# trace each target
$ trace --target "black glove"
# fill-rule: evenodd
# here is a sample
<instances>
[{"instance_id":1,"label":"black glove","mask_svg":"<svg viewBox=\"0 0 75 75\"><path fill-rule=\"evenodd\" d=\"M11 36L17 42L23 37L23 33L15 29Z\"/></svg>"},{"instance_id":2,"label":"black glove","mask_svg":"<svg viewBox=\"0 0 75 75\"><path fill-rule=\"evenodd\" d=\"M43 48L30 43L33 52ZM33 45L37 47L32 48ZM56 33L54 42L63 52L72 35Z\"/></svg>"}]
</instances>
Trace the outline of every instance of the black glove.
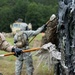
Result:
<instances>
[{"instance_id":1,"label":"black glove","mask_svg":"<svg viewBox=\"0 0 75 75\"><path fill-rule=\"evenodd\" d=\"M14 55L18 57L22 52L22 50L18 48L12 48L12 52L16 53Z\"/></svg>"},{"instance_id":2,"label":"black glove","mask_svg":"<svg viewBox=\"0 0 75 75\"><path fill-rule=\"evenodd\" d=\"M42 27L44 27L42 31L43 32L46 30L47 26L45 23Z\"/></svg>"},{"instance_id":3,"label":"black glove","mask_svg":"<svg viewBox=\"0 0 75 75\"><path fill-rule=\"evenodd\" d=\"M45 29L47 26L47 24L42 25L44 26Z\"/></svg>"}]
</instances>

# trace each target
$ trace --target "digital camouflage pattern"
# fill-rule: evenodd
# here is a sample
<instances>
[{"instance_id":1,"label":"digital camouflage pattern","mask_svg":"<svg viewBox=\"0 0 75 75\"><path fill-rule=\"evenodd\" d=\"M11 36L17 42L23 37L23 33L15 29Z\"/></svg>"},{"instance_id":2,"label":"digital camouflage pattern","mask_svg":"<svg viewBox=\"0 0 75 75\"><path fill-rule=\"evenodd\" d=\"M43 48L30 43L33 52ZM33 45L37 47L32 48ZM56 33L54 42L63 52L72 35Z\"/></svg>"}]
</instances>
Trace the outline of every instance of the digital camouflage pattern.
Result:
<instances>
[{"instance_id":1,"label":"digital camouflage pattern","mask_svg":"<svg viewBox=\"0 0 75 75\"><path fill-rule=\"evenodd\" d=\"M13 46L8 43L5 38L3 34L1 32L0 34L0 49L3 50L10 52L11 52L11 51L13 47Z\"/></svg>"},{"instance_id":2,"label":"digital camouflage pattern","mask_svg":"<svg viewBox=\"0 0 75 75\"><path fill-rule=\"evenodd\" d=\"M22 30L16 33L14 37L14 42L16 43L14 43L16 47L18 47L24 50L29 48L28 38L34 36L35 36L41 32L45 27L45 25L42 26L38 28L38 29L34 31L35 30L24 30L26 31ZM16 61L15 66L16 64L15 75L21 75L22 68L23 64L23 60L26 65L26 73L29 75L33 75L34 67L33 66L33 62L31 53L30 52L28 53L24 53L19 56Z\"/></svg>"}]
</instances>

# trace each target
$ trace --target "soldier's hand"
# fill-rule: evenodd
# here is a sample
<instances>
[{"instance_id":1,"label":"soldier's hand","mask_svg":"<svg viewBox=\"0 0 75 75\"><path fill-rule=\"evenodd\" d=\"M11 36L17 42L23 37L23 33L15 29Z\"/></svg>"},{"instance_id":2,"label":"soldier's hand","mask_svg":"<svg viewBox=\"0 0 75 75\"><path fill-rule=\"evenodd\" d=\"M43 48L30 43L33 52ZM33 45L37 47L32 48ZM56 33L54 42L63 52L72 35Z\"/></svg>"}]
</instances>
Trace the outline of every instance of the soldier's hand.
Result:
<instances>
[{"instance_id":1,"label":"soldier's hand","mask_svg":"<svg viewBox=\"0 0 75 75\"><path fill-rule=\"evenodd\" d=\"M47 26L47 24L44 24L44 28L48 27Z\"/></svg>"},{"instance_id":2,"label":"soldier's hand","mask_svg":"<svg viewBox=\"0 0 75 75\"><path fill-rule=\"evenodd\" d=\"M46 30L47 24L45 24L41 27L43 27L43 31Z\"/></svg>"},{"instance_id":3,"label":"soldier's hand","mask_svg":"<svg viewBox=\"0 0 75 75\"><path fill-rule=\"evenodd\" d=\"M16 53L14 55L18 57L22 52L22 49L16 48L12 48L12 52Z\"/></svg>"}]
</instances>

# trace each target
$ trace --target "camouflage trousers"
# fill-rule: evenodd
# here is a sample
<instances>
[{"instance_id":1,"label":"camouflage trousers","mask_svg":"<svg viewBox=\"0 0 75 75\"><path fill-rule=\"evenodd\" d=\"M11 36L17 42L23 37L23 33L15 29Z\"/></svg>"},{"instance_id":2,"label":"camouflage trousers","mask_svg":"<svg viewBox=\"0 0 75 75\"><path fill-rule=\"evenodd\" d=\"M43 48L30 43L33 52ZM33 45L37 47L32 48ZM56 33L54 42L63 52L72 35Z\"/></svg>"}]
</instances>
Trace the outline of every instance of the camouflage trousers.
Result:
<instances>
[{"instance_id":1,"label":"camouflage trousers","mask_svg":"<svg viewBox=\"0 0 75 75\"><path fill-rule=\"evenodd\" d=\"M21 75L23 63L25 63L26 69L26 74L29 75L33 75L34 67L33 66L33 62L31 53L24 53L20 55L17 59L15 63L15 75Z\"/></svg>"}]
</instances>

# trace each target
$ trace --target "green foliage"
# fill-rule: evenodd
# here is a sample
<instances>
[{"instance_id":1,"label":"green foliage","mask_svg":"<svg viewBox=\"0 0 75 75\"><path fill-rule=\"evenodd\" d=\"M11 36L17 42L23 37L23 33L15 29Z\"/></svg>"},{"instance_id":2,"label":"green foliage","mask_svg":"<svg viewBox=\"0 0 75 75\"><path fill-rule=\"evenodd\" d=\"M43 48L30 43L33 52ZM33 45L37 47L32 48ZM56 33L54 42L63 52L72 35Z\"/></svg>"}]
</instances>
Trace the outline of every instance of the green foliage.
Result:
<instances>
[{"instance_id":1,"label":"green foliage","mask_svg":"<svg viewBox=\"0 0 75 75\"><path fill-rule=\"evenodd\" d=\"M10 28L10 24L12 23L19 18L23 18L21 19L25 20L23 21L28 23L31 22L33 26L33 29L36 29L47 21L51 15L51 14L56 13L58 5L57 4L57 0L0 0L0 32L10 32L11 31Z\"/></svg>"},{"instance_id":2,"label":"green foliage","mask_svg":"<svg viewBox=\"0 0 75 75\"><path fill-rule=\"evenodd\" d=\"M56 5L58 0L32 0L36 2L36 3L40 3L46 5L50 5L55 6Z\"/></svg>"},{"instance_id":3,"label":"green foliage","mask_svg":"<svg viewBox=\"0 0 75 75\"><path fill-rule=\"evenodd\" d=\"M18 18L22 18L25 19L25 16L27 15L25 15L27 11L28 3L29 5L28 1L24 0L18 0L15 6L14 7L13 11L14 15L14 17L17 21Z\"/></svg>"}]
</instances>

